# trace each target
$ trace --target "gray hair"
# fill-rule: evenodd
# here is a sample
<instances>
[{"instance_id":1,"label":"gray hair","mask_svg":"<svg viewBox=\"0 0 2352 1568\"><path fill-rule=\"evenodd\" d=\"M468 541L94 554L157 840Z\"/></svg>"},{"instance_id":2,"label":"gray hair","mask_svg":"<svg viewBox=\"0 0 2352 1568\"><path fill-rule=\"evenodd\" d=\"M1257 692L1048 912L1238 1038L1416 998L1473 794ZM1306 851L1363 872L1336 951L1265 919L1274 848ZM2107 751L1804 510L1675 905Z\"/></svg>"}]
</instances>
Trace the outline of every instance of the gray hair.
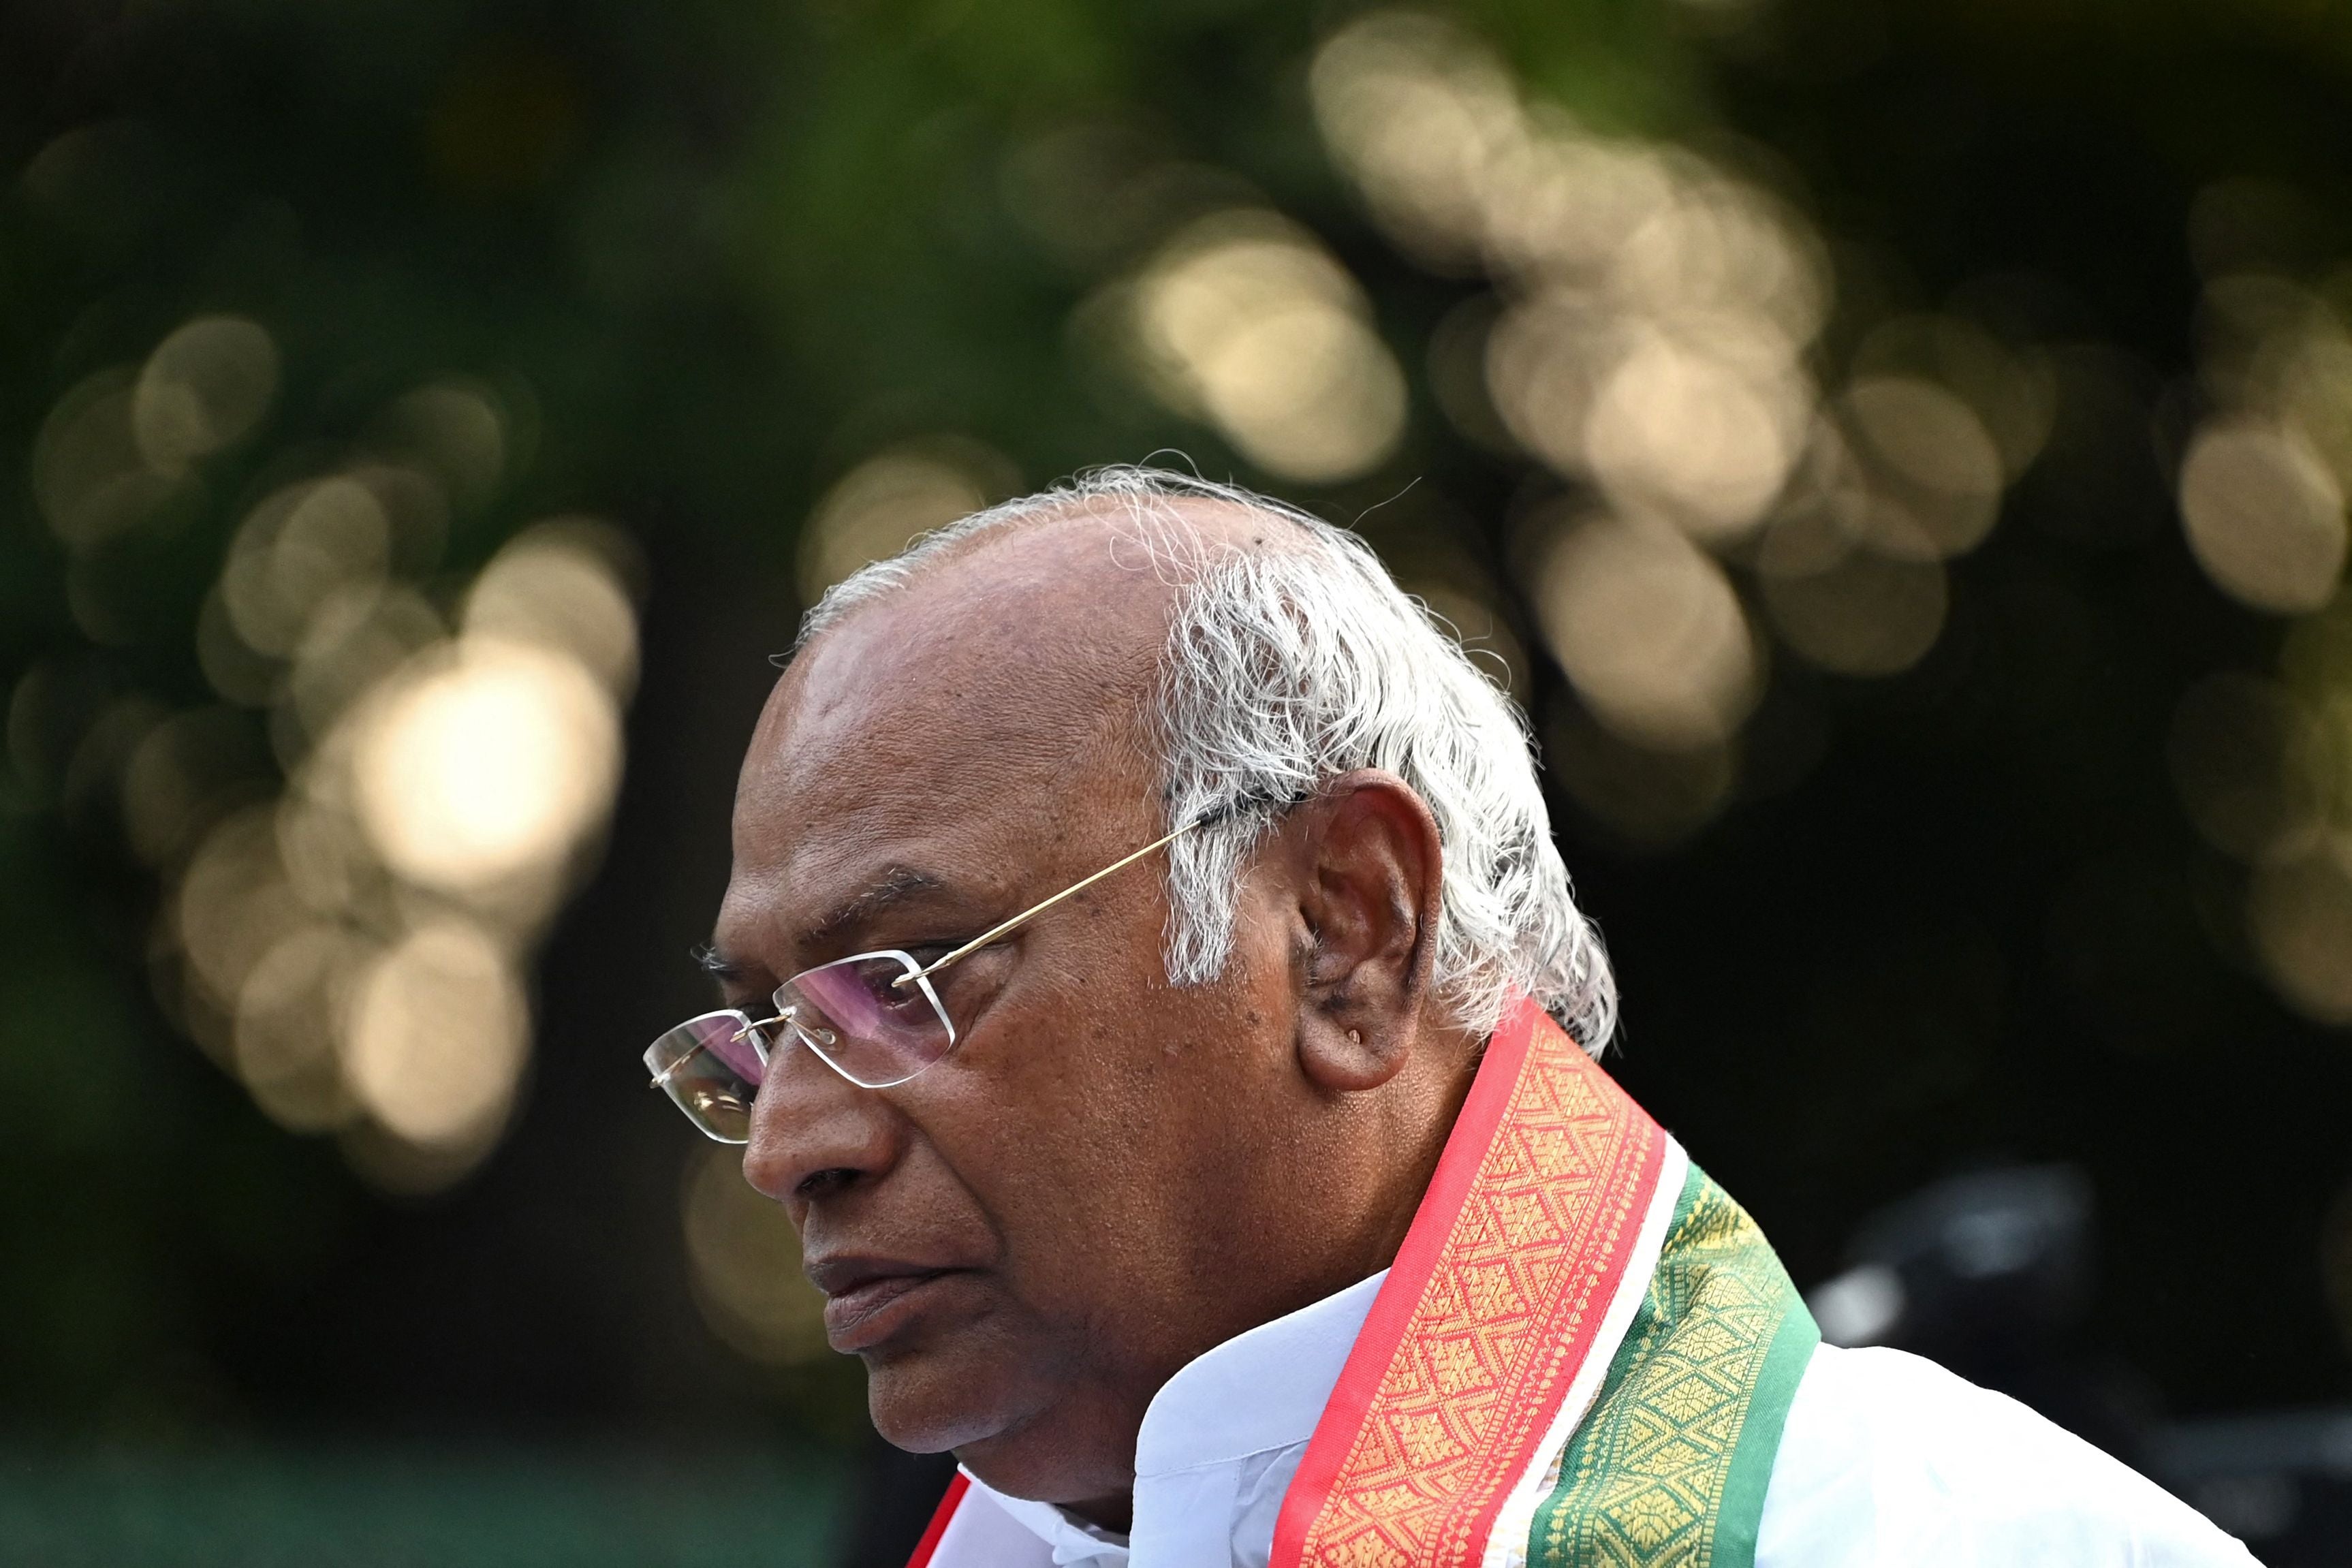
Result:
<instances>
[{"instance_id":1,"label":"gray hair","mask_svg":"<svg viewBox=\"0 0 2352 1568\"><path fill-rule=\"evenodd\" d=\"M1513 995L1531 995L1596 1056L1614 1031L1616 986L1596 931L1574 903L1569 876L1552 841L1525 720L1423 605L1403 593L1360 536L1280 501L1178 472L1125 466L1093 469L1053 489L984 510L922 537L896 557L871 563L829 590L803 619L795 651L856 609L899 588L928 564L976 536L1076 511L1116 511L1127 526L1120 537L1181 588L1160 662L1156 725L1168 826L1218 815L1171 846L1166 967L1175 984L1215 980L1232 949L1239 878L1262 837L1286 807L1353 768L1378 767L1396 773L1423 798L1435 818L1444 856L1433 983L1456 1023L1479 1034L1492 1031ZM1205 540L1177 502L1224 502L1287 522L1287 536L1250 545Z\"/></svg>"}]
</instances>

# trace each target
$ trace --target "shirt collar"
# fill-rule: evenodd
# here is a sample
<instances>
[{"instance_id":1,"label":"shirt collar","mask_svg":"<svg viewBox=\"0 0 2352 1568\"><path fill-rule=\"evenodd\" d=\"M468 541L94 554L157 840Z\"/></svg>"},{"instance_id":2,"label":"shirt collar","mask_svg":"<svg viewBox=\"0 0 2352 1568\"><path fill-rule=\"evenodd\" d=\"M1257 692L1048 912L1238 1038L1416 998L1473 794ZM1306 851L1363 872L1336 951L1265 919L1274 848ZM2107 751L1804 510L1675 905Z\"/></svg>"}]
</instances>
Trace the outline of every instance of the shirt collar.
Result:
<instances>
[{"instance_id":1,"label":"shirt collar","mask_svg":"<svg viewBox=\"0 0 2352 1568\"><path fill-rule=\"evenodd\" d=\"M1221 1343L1181 1368L1151 1401L1140 1427L1136 1465L1139 1483L1148 1478L1309 1441L1387 1272L1383 1272Z\"/></svg>"},{"instance_id":2,"label":"shirt collar","mask_svg":"<svg viewBox=\"0 0 2352 1568\"><path fill-rule=\"evenodd\" d=\"M1068 1568L1080 1564L1102 1564L1113 1568L1128 1561L1128 1536L1085 1522L1052 1503L1013 1498L995 1492L975 1479L971 1489L986 1493L1003 1511L1050 1546L1055 1568Z\"/></svg>"}]
</instances>

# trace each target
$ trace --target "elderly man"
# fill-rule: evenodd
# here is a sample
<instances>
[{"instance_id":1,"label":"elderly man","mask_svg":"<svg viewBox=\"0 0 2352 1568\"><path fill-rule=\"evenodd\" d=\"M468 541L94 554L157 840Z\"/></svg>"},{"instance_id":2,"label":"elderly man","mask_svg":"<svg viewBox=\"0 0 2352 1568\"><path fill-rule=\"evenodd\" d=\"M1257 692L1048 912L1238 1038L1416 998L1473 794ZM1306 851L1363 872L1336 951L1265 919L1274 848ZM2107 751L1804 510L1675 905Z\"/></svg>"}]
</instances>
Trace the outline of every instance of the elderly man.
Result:
<instances>
[{"instance_id":1,"label":"elderly man","mask_svg":"<svg viewBox=\"0 0 2352 1568\"><path fill-rule=\"evenodd\" d=\"M748 1143L744 1174L798 1226L834 1348L865 1360L876 1426L907 1449L955 1452L962 1466L919 1558L935 1568L1357 1564L2225 1564L2252 1559L2183 1504L2021 1407L1898 1352L1829 1349L1751 1220L1594 1064L1614 1022L1613 983L1552 843L1524 731L1509 705L1348 532L1265 500L1178 476L1119 468L966 519L840 584L813 612L753 737L736 800L733 869L709 959L733 1005L670 1031L646 1054L658 1079L710 1136Z\"/></svg>"}]
</instances>

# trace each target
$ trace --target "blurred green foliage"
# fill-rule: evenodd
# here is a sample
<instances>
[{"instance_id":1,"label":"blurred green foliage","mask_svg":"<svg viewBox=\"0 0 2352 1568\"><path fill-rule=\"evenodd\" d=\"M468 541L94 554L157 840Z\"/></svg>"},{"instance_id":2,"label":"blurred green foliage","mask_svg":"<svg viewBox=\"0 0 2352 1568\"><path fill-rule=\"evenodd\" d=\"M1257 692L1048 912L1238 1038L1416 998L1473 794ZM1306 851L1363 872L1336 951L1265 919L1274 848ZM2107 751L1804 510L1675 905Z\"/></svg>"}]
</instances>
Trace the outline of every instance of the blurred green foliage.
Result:
<instances>
[{"instance_id":1,"label":"blurred green foliage","mask_svg":"<svg viewBox=\"0 0 2352 1568\"><path fill-rule=\"evenodd\" d=\"M681 1568L797 1567L831 1561L839 1463L820 1453L780 1458L706 1453L656 1456L572 1447L530 1454L444 1447L429 1451L381 1447L325 1453L272 1449L168 1457L104 1452L64 1459L17 1454L0 1459L0 1532L17 1559L68 1568L114 1568L131 1562L159 1568L230 1568L429 1563L452 1568L661 1563Z\"/></svg>"}]
</instances>

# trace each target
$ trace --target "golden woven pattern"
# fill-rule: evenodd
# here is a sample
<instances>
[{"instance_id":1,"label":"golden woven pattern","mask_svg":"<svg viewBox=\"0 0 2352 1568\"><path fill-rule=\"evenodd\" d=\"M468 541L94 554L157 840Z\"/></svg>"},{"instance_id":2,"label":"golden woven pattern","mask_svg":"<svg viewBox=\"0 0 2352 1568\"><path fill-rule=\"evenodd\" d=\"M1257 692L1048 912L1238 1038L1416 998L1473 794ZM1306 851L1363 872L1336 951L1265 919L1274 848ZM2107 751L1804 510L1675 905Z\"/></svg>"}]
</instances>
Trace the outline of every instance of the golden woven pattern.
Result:
<instances>
[{"instance_id":1,"label":"golden woven pattern","mask_svg":"<svg viewBox=\"0 0 2352 1568\"><path fill-rule=\"evenodd\" d=\"M1609 1306L1601 1284L1639 1232L1641 1172L1664 1133L1548 1018L1538 1023L1517 1083L1409 1325L1305 1542L1302 1563L1339 1567L1474 1565L1487 1521L1505 1489L1526 1470L1576 1358Z\"/></svg>"},{"instance_id":2,"label":"golden woven pattern","mask_svg":"<svg viewBox=\"0 0 2352 1568\"><path fill-rule=\"evenodd\" d=\"M1537 1513L1530 1534L1532 1568L1704 1568L1713 1561L1727 1479L1759 1377L1791 1298L1787 1278L1753 1220L1719 1188L1694 1170L1685 1210L1677 1215L1642 1309L1612 1368L1610 1382L1571 1440L1562 1461L1559 1484Z\"/></svg>"}]
</instances>

